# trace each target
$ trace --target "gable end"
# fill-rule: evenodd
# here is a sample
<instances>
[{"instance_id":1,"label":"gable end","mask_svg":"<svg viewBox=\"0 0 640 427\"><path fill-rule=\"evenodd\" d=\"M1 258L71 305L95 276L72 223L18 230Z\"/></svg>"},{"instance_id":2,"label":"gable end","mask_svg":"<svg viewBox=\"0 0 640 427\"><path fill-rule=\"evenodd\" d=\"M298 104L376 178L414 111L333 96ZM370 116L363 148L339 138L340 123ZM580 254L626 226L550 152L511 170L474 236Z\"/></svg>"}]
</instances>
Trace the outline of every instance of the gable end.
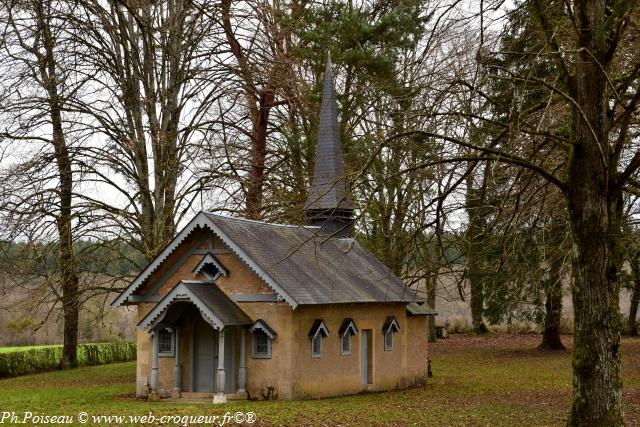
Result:
<instances>
[{"instance_id":1,"label":"gable end","mask_svg":"<svg viewBox=\"0 0 640 427\"><path fill-rule=\"evenodd\" d=\"M224 244L228 246L235 255L251 270L259 277L277 294L280 299L286 301L294 310L299 304L288 294L284 290L274 279L269 276L264 269L252 259L203 212L200 212L183 228L155 259L150 262L149 264L111 304L115 308L130 302L129 297L142 286L152 273L156 271L178 248L192 232L199 228L206 228L212 231Z\"/></svg>"}]
</instances>

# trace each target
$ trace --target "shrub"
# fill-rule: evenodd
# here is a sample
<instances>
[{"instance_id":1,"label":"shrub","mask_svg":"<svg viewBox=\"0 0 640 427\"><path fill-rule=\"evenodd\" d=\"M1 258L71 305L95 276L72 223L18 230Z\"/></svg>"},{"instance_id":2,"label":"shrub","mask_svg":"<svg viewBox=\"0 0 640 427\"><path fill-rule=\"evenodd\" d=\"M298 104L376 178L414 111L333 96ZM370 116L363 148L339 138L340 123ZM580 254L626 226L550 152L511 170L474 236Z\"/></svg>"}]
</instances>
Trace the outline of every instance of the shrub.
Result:
<instances>
[{"instance_id":1,"label":"shrub","mask_svg":"<svg viewBox=\"0 0 640 427\"><path fill-rule=\"evenodd\" d=\"M541 334L541 327L537 324L533 322L529 321L521 320L513 320L509 322L493 326L494 331L498 333L513 334Z\"/></svg>"},{"instance_id":2,"label":"shrub","mask_svg":"<svg viewBox=\"0 0 640 427\"><path fill-rule=\"evenodd\" d=\"M86 344L79 346L79 353L78 357L81 366L90 366L130 361L136 359L136 344L131 342L112 342L114 343L92 344Z\"/></svg>"},{"instance_id":3,"label":"shrub","mask_svg":"<svg viewBox=\"0 0 640 427\"><path fill-rule=\"evenodd\" d=\"M462 318L455 318L452 323L448 325L448 332L451 334L468 334L473 332L471 325L466 319Z\"/></svg>"},{"instance_id":4,"label":"shrub","mask_svg":"<svg viewBox=\"0 0 640 427\"><path fill-rule=\"evenodd\" d=\"M5 378L46 371L57 369L62 356L62 346L57 346L5 353L0 353L0 378ZM114 343L90 344L82 344L78 346L78 361L80 366L90 366L130 361L136 359L136 344L131 342L112 342Z\"/></svg>"},{"instance_id":5,"label":"shrub","mask_svg":"<svg viewBox=\"0 0 640 427\"><path fill-rule=\"evenodd\" d=\"M13 319L8 322L7 327L12 331L16 333L21 333L27 330L34 329L38 322L34 319L29 317L26 317L21 319Z\"/></svg>"}]
</instances>

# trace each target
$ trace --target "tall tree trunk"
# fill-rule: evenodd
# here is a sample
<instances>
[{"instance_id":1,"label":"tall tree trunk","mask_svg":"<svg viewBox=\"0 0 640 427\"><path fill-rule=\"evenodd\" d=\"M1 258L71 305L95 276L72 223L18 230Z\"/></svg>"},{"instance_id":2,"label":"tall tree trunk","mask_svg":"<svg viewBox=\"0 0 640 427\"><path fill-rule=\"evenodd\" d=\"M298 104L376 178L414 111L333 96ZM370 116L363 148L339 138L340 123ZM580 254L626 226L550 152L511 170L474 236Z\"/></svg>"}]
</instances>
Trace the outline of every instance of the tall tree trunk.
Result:
<instances>
[{"instance_id":1,"label":"tall tree trunk","mask_svg":"<svg viewBox=\"0 0 640 427\"><path fill-rule=\"evenodd\" d=\"M231 8L232 0L223 0L221 4L222 18L222 24L229 47L238 63L238 73L244 84L244 94L247 107L250 113L252 126L251 139L251 164L245 194L245 215L250 219L261 219L265 177L265 163L267 152L267 141L269 116L275 100L277 83L282 78L281 64L276 60L271 64L266 76L257 75L255 64L250 64L249 59L235 35L232 25ZM281 47L276 44L276 48Z\"/></svg>"},{"instance_id":2,"label":"tall tree trunk","mask_svg":"<svg viewBox=\"0 0 640 427\"><path fill-rule=\"evenodd\" d=\"M470 288L471 297L470 300L470 305L472 320L472 328L475 333L487 333L488 329L483 321L484 307L484 301L483 276L480 256L478 254L484 232L484 209L486 185L488 177L488 168L485 166L483 174L482 183L479 188L474 188L473 173L469 173L467 179L466 202L466 208L469 219L469 224L467 232L468 247L467 260L467 278Z\"/></svg>"},{"instance_id":3,"label":"tall tree trunk","mask_svg":"<svg viewBox=\"0 0 640 427\"><path fill-rule=\"evenodd\" d=\"M73 249L72 226L72 213L71 209L73 180L71 163L63 132L59 106L52 105L51 111L55 156L58 169L60 198L60 211L56 220L59 242L59 259L61 272L63 316L64 320L63 329L63 354L60 364L61 368L77 367L78 363L77 358L79 311L79 282L76 269L76 264Z\"/></svg>"},{"instance_id":4,"label":"tall tree trunk","mask_svg":"<svg viewBox=\"0 0 640 427\"><path fill-rule=\"evenodd\" d=\"M435 310L436 294L437 274L433 277L429 278L429 286L427 290L427 295L426 302L428 306L431 310ZM428 342L435 342L436 340L435 315L427 315L427 336Z\"/></svg>"},{"instance_id":5,"label":"tall tree trunk","mask_svg":"<svg viewBox=\"0 0 640 427\"><path fill-rule=\"evenodd\" d=\"M549 266L549 275L548 279L544 281L546 298L545 305L545 314L544 327L542 341L538 348L552 350L561 350L565 349L560 337L560 328L562 313L564 249L563 242L567 234L567 230L564 213L562 219L554 218L551 223L550 234L546 240L549 246L551 256L548 258Z\"/></svg>"},{"instance_id":6,"label":"tall tree trunk","mask_svg":"<svg viewBox=\"0 0 640 427\"><path fill-rule=\"evenodd\" d=\"M572 275L572 291L575 314L574 324L573 375L573 401L568 426L623 426L623 412L621 395L620 358L619 275L621 263L621 247L622 193L608 162L608 83L604 73L592 52L586 49L580 53L581 66L576 68L575 85L570 92L576 101L573 113L573 151L569 161L568 188L568 204L573 244ZM599 23L598 13L604 13L599 6L584 6L579 14L581 28L587 28ZM601 41L588 40L595 44Z\"/></svg>"},{"instance_id":7,"label":"tall tree trunk","mask_svg":"<svg viewBox=\"0 0 640 427\"><path fill-rule=\"evenodd\" d=\"M640 271L635 271L634 274L634 289L633 287L630 303L628 323L628 332L630 336L638 336L638 332L637 317L638 307L640 303Z\"/></svg>"},{"instance_id":8,"label":"tall tree trunk","mask_svg":"<svg viewBox=\"0 0 640 427\"><path fill-rule=\"evenodd\" d=\"M560 337L560 328L562 309L562 288L561 281L559 279L554 283L549 285L546 290L545 313L544 329L543 333L542 342L538 348L552 350L561 350L565 349Z\"/></svg>"},{"instance_id":9,"label":"tall tree trunk","mask_svg":"<svg viewBox=\"0 0 640 427\"><path fill-rule=\"evenodd\" d=\"M56 146L56 159L59 169L61 200L60 213L57 219L57 226L60 242L59 257L61 270L63 315L64 319L63 332L63 355L60 364L61 368L77 367L77 356L79 315L79 282L77 274L73 249L71 211L71 198L72 178L69 158L65 147L59 150Z\"/></svg>"},{"instance_id":10,"label":"tall tree trunk","mask_svg":"<svg viewBox=\"0 0 640 427\"><path fill-rule=\"evenodd\" d=\"M56 217L56 221L59 243L59 267L62 291L63 325L63 354L60 363L61 368L75 367L78 363L77 357L79 305L79 285L73 248L72 225L72 202L73 180L72 162L65 137L62 116L63 99L58 90L59 83L57 65L54 54L55 40L50 27L48 12L43 4L39 2L37 10L39 33L42 38L43 54L38 58L39 69L42 83L48 94L48 102L52 131L52 141L58 174L59 210Z\"/></svg>"},{"instance_id":11,"label":"tall tree trunk","mask_svg":"<svg viewBox=\"0 0 640 427\"><path fill-rule=\"evenodd\" d=\"M619 272L617 238L606 238L615 234L620 218L619 201L607 201L606 194L581 190L574 186L572 190L582 194L570 206L575 240L573 266L573 302L575 310L573 364L573 384L574 396L568 426L623 426L621 391L622 385L620 374L620 325L618 301L619 285L617 276ZM594 174L583 174L584 178L590 179Z\"/></svg>"},{"instance_id":12,"label":"tall tree trunk","mask_svg":"<svg viewBox=\"0 0 640 427\"><path fill-rule=\"evenodd\" d=\"M253 131L252 132L252 145L251 168L249 176L249 181L247 185L246 202L246 214L247 218L257 220L261 219L262 215L262 203L264 187L265 171L265 163L267 151L267 140L269 115L274 101L274 94L271 90L260 96L259 105L258 110L254 112L252 120Z\"/></svg>"},{"instance_id":13,"label":"tall tree trunk","mask_svg":"<svg viewBox=\"0 0 640 427\"><path fill-rule=\"evenodd\" d=\"M477 277L469 278L471 292L470 305L472 317L472 328L474 333L480 334L487 333L488 329L483 320L484 306L484 292L482 280Z\"/></svg>"}]
</instances>

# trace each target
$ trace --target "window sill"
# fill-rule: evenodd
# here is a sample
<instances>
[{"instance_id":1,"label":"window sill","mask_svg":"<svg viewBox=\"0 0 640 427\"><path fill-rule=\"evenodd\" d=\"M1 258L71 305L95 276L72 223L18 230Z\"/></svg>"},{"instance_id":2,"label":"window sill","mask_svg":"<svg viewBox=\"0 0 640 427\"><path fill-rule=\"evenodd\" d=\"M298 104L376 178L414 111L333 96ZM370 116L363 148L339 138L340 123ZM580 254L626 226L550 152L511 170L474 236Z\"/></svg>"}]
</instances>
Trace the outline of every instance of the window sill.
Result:
<instances>
[{"instance_id":1,"label":"window sill","mask_svg":"<svg viewBox=\"0 0 640 427\"><path fill-rule=\"evenodd\" d=\"M269 354L253 354L250 356L254 359L270 359L273 357Z\"/></svg>"}]
</instances>

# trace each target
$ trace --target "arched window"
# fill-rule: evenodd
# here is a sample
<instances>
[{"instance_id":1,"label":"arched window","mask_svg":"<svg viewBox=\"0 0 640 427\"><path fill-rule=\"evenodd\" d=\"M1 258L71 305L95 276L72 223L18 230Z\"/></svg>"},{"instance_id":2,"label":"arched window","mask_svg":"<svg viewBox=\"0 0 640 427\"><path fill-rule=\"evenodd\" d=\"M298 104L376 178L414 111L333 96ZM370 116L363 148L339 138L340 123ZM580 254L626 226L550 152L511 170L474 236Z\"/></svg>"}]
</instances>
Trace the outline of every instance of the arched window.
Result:
<instances>
[{"instance_id":1,"label":"arched window","mask_svg":"<svg viewBox=\"0 0 640 427\"><path fill-rule=\"evenodd\" d=\"M393 347L394 333L399 332L399 325L397 321L394 316L388 316L383 326L382 330L384 337L384 351L392 351Z\"/></svg>"},{"instance_id":2,"label":"arched window","mask_svg":"<svg viewBox=\"0 0 640 427\"><path fill-rule=\"evenodd\" d=\"M311 340L311 356L314 358L322 357L322 352L323 338L329 336L329 331L322 319L316 319L313 324L309 332L309 336Z\"/></svg>"},{"instance_id":3,"label":"arched window","mask_svg":"<svg viewBox=\"0 0 640 427\"><path fill-rule=\"evenodd\" d=\"M340 340L341 355L349 355L351 352L351 337L357 334L358 330L353 319L349 318L345 318L343 321L338 333Z\"/></svg>"},{"instance_id":4,"label":"arched window","mask_svg":"<svg viewBox=\"0 0 640 427\"><path fill-rule=\"evenodd\" d=\"M249 329L249 331L252 335L251 353L253 358L262 359L268 359L272 357L272 342L277 336L276 332L262 319L258 319Z\"/></svg>"}]
</instances>

